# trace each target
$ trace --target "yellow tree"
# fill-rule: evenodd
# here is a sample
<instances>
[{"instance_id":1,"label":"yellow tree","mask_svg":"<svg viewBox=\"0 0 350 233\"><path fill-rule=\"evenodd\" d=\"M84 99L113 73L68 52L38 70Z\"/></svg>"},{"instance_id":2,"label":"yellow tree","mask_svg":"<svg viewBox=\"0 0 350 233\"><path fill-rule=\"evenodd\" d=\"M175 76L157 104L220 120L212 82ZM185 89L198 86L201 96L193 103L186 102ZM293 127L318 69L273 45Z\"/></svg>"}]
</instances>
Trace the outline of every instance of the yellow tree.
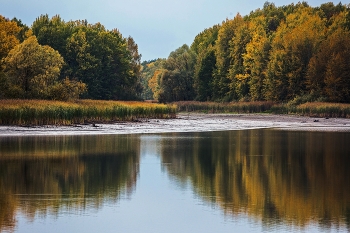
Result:
<instances>
[{"instance_id":1,"label":"yellow tree","mask_svg":"<svg viewBox=\"0 0 350 233\"><path fill-rule=\"evenodd\" d=\"M318 15L314 13L312 8L308 7L301 7L294 13L287 16L286 21L280 25L272 42L272 48L268 70L268 77L267 82L269 86L267 95L268 99L282 100L291 99L299 95L303 95L306 90L306 78L307 67L311 58L318 48L325 35L325 22Z\"/></svg>"},{"instance_id":2,"label":"yellow tree","mask_svg":"<svg viewBox=\"0 0 350 233\"><path fill-rule=\"evenodd\" d=\"M167 70L163 69L158 69L156 70L155 70L153 75L152 78L150 78L148 82L148 86L149 86L153 93L153 98L157 101L162 93L161 85L160 81L163 73Z\"/></svg>"},{"instance_id":3,"label":"yellow tree","mask_svg":"<svg viewBox=\"0 0 350 233\"><path fill-rule=\"evenodd\" d=\"M248 96L249 90L248 81L247 76L244 75L245 71L242 54L246 53L246 47L251 39L251 34L249 28L249 23L241 19L235 31L235 35L230 42L230 53L231 63L230 67L228 71L228 77L230 81L229 86L229 91L228 95L229 99L242 99Z\"/></svg>"},{"instance_id":4,"label":"yellow tree","mask_svg":"<svg viewBox=\"0 0 350 233\"><path fill-rule=\"evenodd\" d=\"M247 44L246 48L246 52L243 56L243 64L245 68L244 76L249 80L249 95L252 100L263 100L264 98L263 94L264 90L264 82L266 78L266 69L269 58L269 52L271 47L269 39L265 29L267 27L266 22L266 17L260 16L253 19L250 23L250 28L252 36L251 41Z\"/></svg>"},{"instance_id":5,"label":"yellow tree","mask_svg":"<svg viewBox=\"0 0 350 233\"><path fill-rule=\"evenodd\" d=\"M55 83L60 73L61 68L64 63L63 59L57 51L48 46L43 46L39 45L35 36L30 36L30 37L10 51L8 55L4 60L4 70L13 86L14 90L17 90L18 97L31 98L48 98L50 89Z\"/></svg>"},{"instance_id":6,"label":"yellow tree","mask_svg":"<svg viewBox=\"0 0 350 233\"><path fill-rule=\"evenodd\" d=\"M18 43L19 45L19 41L17 38L17 34L20 32L21 28L17 26L17 23L11 21L0 15L0 61L5 57L6 57L10 50L16 46Z\"/></svg>"}]
</instances>

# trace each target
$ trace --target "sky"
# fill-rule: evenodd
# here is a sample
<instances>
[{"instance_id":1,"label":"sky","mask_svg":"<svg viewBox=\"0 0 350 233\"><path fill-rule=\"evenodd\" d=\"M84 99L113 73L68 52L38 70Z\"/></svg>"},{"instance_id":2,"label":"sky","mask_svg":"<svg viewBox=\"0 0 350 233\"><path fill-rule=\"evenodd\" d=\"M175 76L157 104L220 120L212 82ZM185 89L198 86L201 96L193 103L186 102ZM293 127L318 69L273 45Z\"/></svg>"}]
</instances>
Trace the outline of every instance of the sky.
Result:
<instances>
[{"instance_id":1,"label":"sky","mask_svg":"<svg viewBox=\"0 0 350 233\"><path fill-rule=\"evenodd\" d=\"M138 45L143 61L159 58L167 58L171 52L185 44L190 46L196 35L205 29L221 23L227 18L232 19L238 12L243 16L257 9L263 7L265 0L171 0L173 1L165 0L99 0L97 1L87 0L0 0L0 15L11 19L15 17L30 27L35 19L42 14L47 14L51 17L57 14L65 21L86 19L89 23L93 24L99 22L108 29L112 29L116 28L121 32L124 37L132 36ZM331 0L308 0L308 4L314 7L330 1ZM272 1L277 6L287 5L294 2L291 0L278 0ZM343 1L342 4L349 4Z\"/></svg>"}]
</instances>

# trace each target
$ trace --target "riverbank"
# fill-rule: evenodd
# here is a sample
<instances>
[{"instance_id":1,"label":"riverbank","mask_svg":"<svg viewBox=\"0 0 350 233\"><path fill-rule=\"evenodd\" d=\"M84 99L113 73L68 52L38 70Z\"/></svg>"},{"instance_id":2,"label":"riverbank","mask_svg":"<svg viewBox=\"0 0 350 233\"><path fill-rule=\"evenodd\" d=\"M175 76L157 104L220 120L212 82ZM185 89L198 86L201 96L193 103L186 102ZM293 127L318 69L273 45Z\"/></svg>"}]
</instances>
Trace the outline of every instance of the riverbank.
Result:
<instances>
[{"instance_id":1,"label":"riverbank","mask_svg":"<svg viewBox=\"0 0 350 233\"><path fill-rule=\"evenodd\" d=\"M110 124L87 124L67 126L51 126L53 125L43 126L24 127L16 126L0 126L0 136L26 136L43 135L47 136L54 135L81 135L104 134L131 134L154 133L191 132L217 131L267 128L310 131L350 131L350 119L342 118L320 118L291 115L261 114L212 114L190 113L179 113L175 119L151 119L134 122L121 122Z\"/></svg>"}]
</instances>

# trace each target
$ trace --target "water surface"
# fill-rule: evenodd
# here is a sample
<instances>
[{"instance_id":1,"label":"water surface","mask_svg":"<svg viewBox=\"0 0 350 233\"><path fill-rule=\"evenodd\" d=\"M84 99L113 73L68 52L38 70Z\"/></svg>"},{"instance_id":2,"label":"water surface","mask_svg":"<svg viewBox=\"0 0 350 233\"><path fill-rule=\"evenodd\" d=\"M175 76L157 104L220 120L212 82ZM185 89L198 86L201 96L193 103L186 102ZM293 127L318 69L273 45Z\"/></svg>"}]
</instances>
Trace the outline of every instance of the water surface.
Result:
<instances>
[{"instance_id":1,"label":"water surface","mask_svg":"<svg viewBox=\"0 0 350 233\"><path fill-rule=\"evenodd\" d=\"M302 132L265 129L257 130L225 131L221 132L116 135L0 137L0 232L233 232L297 232L349 232L350 225L350 132Z\"/></svg>"}]
</instances>

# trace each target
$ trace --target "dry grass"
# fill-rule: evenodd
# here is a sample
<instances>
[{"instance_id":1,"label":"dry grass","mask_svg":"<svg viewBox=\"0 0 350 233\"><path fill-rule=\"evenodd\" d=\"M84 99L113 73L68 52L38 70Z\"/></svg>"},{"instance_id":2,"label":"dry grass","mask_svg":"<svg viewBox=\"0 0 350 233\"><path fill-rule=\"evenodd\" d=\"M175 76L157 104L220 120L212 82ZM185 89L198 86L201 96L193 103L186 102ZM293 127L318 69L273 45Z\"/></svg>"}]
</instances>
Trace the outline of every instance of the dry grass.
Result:
<instances>
[{"instance_id":1,"label":"dry grass","mask_svg":"<svg viewBox=\"0 0 350 233\"><path fill-rule=\"evenodd\" d=\"M268 101L246 102L236 102L226 103L208 102L184 101L182 102L174 102L177 106L177 110L181 112L193 112L216 113L260 113L267 112L265 113L284 114L296 114L305 116L320 117L331 117L350 118L350 104L335 103L317 102L312 102L304 103L299 105L287 104L281 104Z\"/></svg>"},{"instance_id":2,"label":"dry grass","mask_svg":"<svg viewBox=\"0 0 350 233\"><path fill-rule=\"evenodd\" d=\"M346 118L350 118L350 104L334 103L333 103L311 102L313 103L305 103L300 105L296 107L295 112L295 113L303 115L311 116L326 117L335 117Z\"/></svg>"},{"instance_id":3,"label":"dry grass","mask_svg":"<svg viewBox=\"0 0 350 233\"><path fill-rule=\"evenodd\" d=\"M174 102L177 106L177 110L181 112L194 112L217 113L257 113L269 111L273 105L273 102L264 101L248 102L233 102L227 103L209 102L187 101L183 101L181 102Z\"/></svg>"},{"instance_id":4,"label":"dry grass","mask_svg":"<svg viewBox=\"0 0 350 233\"><path fill-rule=\"evenodd\" d=\"M171 105L160 104L140 102L114 101L90 100L80 100L72 102L51 101L43 100L0 100L0 124L5 125L66 125L90 122L130 121L142 118L172 118L176 116L176 107Z\"/></svg>"}]
</instances>

